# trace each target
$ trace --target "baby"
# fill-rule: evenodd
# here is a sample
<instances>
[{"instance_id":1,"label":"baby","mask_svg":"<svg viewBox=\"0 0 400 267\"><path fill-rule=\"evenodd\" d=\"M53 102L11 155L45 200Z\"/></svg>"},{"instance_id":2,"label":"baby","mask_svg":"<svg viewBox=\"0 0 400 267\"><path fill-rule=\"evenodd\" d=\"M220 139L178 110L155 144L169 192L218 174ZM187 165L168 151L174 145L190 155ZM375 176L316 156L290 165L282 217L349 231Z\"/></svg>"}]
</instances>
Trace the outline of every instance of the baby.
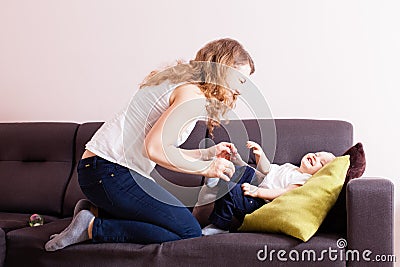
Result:
<instances>
[{"instance_id":1,"label":"baby","mask_svg":"<svg viewBox=\"0 0 400 267\"><path fill-rule=\"evenodd\" d=\"M271 164L260 146L256 142L248 141L246 145L255 155L257 166L255 170L244 162L238 153L231 155L230 159L235 165L244 166L245 170L239 181L222 197L215 202L214 208L209 218L211 224L202 229L203 235L209 235L228 232L230 230L234 231L243 221L245 215L251 213L266 203L289 191L294 189L304 184L308 179L325 165L334 159L335 157L332 153L324 152L309 153L303 156L300 167L287 163L281 165ZM239 225L232 223L235 219L238 221ZM257 186L250 184L251 182L259 185Z\"/></svg>"}]
</instances>

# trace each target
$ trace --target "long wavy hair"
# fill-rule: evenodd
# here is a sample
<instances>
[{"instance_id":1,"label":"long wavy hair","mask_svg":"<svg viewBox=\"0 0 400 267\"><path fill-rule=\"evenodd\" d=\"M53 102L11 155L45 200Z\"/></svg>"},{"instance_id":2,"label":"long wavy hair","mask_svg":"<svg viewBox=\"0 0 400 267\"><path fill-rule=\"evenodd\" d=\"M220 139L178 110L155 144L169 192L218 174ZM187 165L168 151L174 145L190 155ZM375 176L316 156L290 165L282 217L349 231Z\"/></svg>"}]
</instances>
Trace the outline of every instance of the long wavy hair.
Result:
<instances>
[{"instance_id":1,"label":"long wavy hair","mask_svg":"<svg viewBox=\"0 0 400 267\"><path fill-rule=\"evenodd\" d=\"M199 87L207 99L207 103L206 108L208 119L207 125L210 135L213 136L214 127L219 126L221 120L225 115L228 110L233 108L237 99L238 93L230 89L227 83L227 72L229 68L249 64L251 70L250 75L255 71L254 62L249 54L238 41L228 38L211 41L198 51L194 60L190 60L188 64L178 60L176 65L162 70L154 70L147 76L141 84L139 88L158 85L167 80L173 84L185 82L195 84Z\"/></svg>"}]
</instances>

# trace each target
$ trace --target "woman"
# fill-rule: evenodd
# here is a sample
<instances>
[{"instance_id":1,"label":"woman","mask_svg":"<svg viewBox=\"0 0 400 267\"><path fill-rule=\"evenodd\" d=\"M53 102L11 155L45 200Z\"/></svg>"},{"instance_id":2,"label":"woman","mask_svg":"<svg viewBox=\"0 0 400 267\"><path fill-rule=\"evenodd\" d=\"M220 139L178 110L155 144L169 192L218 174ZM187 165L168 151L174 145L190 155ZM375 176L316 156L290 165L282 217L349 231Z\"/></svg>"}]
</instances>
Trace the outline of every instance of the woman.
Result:
<instances>
[{"instance_id":1,"label":"woman","mask_svg":"<svg viewBox=\"0 0 400 267\"><path fill-rule=\"evenodd\" d=\"M254 62L240 43L231 39L220 39L207 44L197 52L195 59L186 64L179 63L174 67L158 72L152 72L144 81L128 107L102 126L87 144L78 167L78 179L82 190L89 200L112 217L112 219L96 217L91 211L84 209L79 211L65 230L45 244L46 251L60 250L66 246L88 240L99 243L106 242L158 243L201 236L201 229L197 221L182 203L150 178L150 173L156 164L178 172L202 175L206 177L216 177L228 181L235 171L234 164L225 158L227 154L236 153L236 148L232 143L223 142L207 149L184 150L178 147L187 139L197 120L206 116L208 120L208 129L211 134L225 113L234 106L238 92L230 88L228 72L233 68L246 75L254 73ZM245 83L242 76L240 82Z\"/></svg>"}]
</instances>

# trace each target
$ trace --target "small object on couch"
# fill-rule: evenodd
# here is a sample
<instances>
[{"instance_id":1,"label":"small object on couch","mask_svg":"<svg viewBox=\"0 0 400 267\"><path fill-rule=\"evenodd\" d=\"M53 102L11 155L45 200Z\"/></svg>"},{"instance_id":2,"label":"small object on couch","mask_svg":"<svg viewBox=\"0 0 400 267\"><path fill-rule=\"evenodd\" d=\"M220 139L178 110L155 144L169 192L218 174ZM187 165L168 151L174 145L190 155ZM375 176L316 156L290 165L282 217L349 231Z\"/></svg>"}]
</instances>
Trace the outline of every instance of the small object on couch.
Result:
<instances>
[{"instance_id":1,"label":"small object on couch","mask_svg":"<svg viewBox=\"0 0 400 267\"><path fill-rule=\"evenodd\" d=\"M41 215L37 214L34 214L30 216L29 221L29 225L32 227L40 226L43 225L44 221L44 219Z\"/></svg>"}]
</instances>

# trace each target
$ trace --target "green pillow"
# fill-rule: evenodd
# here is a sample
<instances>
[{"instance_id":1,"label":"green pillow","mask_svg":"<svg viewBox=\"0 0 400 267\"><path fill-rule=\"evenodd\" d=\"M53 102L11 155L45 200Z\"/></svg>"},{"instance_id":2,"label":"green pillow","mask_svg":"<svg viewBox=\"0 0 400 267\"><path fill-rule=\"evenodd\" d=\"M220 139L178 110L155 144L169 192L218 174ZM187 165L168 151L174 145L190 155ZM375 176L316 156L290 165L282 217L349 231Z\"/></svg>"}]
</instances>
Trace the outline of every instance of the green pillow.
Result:
<instances>
[{"instance_id":1,"label":"green pillow","mask_svg":"<svg viewBox=\"0 0 400 267\"><path fill-rule=\"evenodd\" d=\"M350 163L349 156L347 155L336 158L317 172L302 186L292 190L282 195L250 214L246 215L243 223L238 231L255 231L262 232L283 233L300 239L306 242L314 235L323 221L329 211L335 203L344 183L347 171Z\"/></svg>"}]
</instances>

